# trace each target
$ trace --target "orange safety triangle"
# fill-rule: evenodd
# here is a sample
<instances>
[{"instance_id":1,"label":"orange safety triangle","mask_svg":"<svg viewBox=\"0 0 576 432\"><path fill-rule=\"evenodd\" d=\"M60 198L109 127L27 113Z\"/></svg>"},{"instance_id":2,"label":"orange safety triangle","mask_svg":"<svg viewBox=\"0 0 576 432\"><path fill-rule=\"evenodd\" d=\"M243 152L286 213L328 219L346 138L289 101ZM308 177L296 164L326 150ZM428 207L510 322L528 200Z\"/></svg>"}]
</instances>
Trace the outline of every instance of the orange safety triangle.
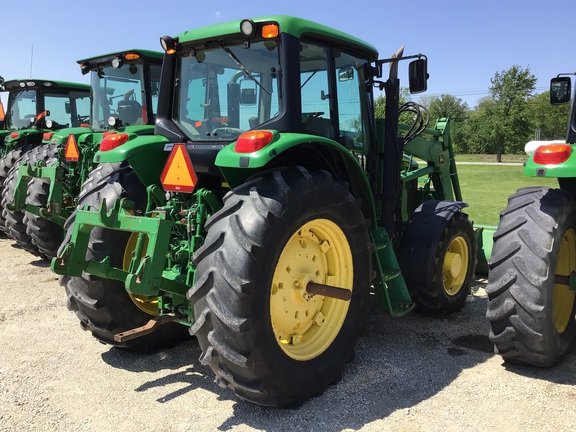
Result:
<instances>
[{"instance_id":1,"label":"orange safety triangle","mask_svg":"<svg viewBox=\"0 0 576 432\"><path fill-rule=\"evenodd\" d=\"M68 138L65 150L64 155L67 161L78 161L79 159L79 151L78 147L76 143L75 136L71 133Z\"/></svg>"},{"instance_id":2,"label":"orange safety triangle","mask_svg":"<svg viewBox=\"0 0 576 432\"><path fill-rule=\"evenodd\" d=\"M185 144L176 144L173 148L161 176L161 181L165 191L190 192L194 191L197 181L197 176L194 170L188 153Z\"/></svg>"}]
</instances>

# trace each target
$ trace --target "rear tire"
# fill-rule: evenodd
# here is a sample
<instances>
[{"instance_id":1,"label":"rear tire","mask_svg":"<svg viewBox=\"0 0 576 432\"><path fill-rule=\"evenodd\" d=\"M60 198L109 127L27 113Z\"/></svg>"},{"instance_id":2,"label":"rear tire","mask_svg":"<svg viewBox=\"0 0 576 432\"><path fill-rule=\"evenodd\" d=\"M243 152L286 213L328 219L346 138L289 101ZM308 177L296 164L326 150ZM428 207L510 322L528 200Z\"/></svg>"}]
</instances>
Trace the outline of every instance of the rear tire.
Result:
<instances>
[{"instance_id":1,"label":"rear tire","mask_svg":"<svg viewBox=\"0 0 576 432\"><path fill-rule=\"evenodd\" d=\"M335 180L326 172L309 172L303 168L273 171L236 188L225 197L223 209L211 217L206 225L207 235L204 245L195 253L196 282L188 294L197 320L190 331L198 338L202 351L201 362L212 369L220 386L230 388L240 397L260 405L275 406L294 406L321 392L330 384L338 380L346 363L353 358L355 343L362 325L363 309L370 284L372 249L368 234L368 224L361 211L359 202L349 192L346 184ZM352 290L350 302L306 293L304 288L309 280Z\"/></svg>"},{"instance_id":2,"label":"rear tire","mask_svg":"<svg viewBox=\"0 0 576 432\"><path fill-rule=\"evenodd\" d=\"M39 145L40 144L35 143L33 144L26 144L18 148L8 152L4 157L0 159L0 196L4 195L3 194L4 184L11 170L14 166L17 161L26 153ZM7 231L5 227L5 222L3 214L4 205L2 200L0 200L0 215L3 215L0 218L0 231L8 235Z\"/></svg>"},{"instance_id":3,"label":"rear tire","mask_svg":"<svg viewBox=\"0 0 576 432\"><path fill-rule=\"evenodd\" d=\"M93 336L101 342L132 351L146 352L159 348L168 347L190 337L186 326L174 323L164 324L152 333L121 343L114 341L114 335L146 324L153 316L142 309L129 295L122 282L98 277L87 274L81 277L64 276L60 282L65 286L68 302L68 309L75 312L83 329L91 332ZM136 209L142 210L146 202L145 190L133 170L129 167L118 164L100 164L89 176L83 187L78 199L78 208L88 205L92 210L98 209L104 197L109 210L116 199L129 198L136 203ZM99 261L109 256L112 265L122 268L125 251L131 234L127 232L116 231L99 228L94 228L91 234L86 258ZM67 240L71 237L76 211L65 223Z\"/></svg>"},{"instance_id":4,"label":"rear tire","mask_svg":"<svg viewBox=\"0 0 576 432\"><path fill-rule=\"evenodd\" d=\"M64 230L62 226L56 223L31 213L25 211L23 222L26 227L26 233L30 238L31 242L38 250L41 254L50 259L56 256L58 248L64 238ZM26 203L34 206L38 208L46 208L49 196L50 181L42 178L31 178L28 184ZM37 154L36 161L43 161L46 166L50 166L65 165L60 160L58 154L58 145L48 144L36 148L27 153Z\"/></svg>"},{"instance_id":5,"label":"rear tire","mask_svg":"<svg viewBox=\"0 0 576 432\"><path fill-rule=\"evenodd\" d=\"M550 366L558 362L572 344L576 335L575 315L576 311L576 291L570 290L562 276L568 276L576 271L576 205L573 195L566 191L544 187L521 188L509 198L507 208L501 212L499 226L494 235L494 244L489 264L490 268L487 291L489 301L487 315L490 325L489 339L495 344L495 351L501 355L505 361L538 366Z\"/></svg>"},{"instance_id":6,"label":"rear tire","mask_svg":"<svg viewBox=\"0 0 576 432\"><path fill-rule=\"evenodd\" d=\"M36 147L31 150L23 154L17 161L13 162L5 180L2 195L2 217L4 225L4 230L8 236L15 240L18 245L27 251L35 255L41 255L37 248L32 242L30 235L26 233L27 228L25 220L25 212L21 211L12 211L7 208L7 204L13 202L19 167L25 164L29 165L33 165L42 159L42 154L36 150L42 147Z\"/></svg>"}]
</instances>

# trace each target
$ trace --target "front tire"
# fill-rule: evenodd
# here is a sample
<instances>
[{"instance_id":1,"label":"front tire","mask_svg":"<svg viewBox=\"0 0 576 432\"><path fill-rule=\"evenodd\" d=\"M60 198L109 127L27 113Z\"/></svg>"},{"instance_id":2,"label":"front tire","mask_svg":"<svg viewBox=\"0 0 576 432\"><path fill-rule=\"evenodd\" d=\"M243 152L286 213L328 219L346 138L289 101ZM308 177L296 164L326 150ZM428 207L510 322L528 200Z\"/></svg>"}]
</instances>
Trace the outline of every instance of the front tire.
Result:
<instances>
[{"instance_id":1,"label":"front tire","mask_svg":"<svg viewBox=\"0 0 576 432\"><path fill-rule=\"evenodd\" d=\"M571 346L576 335L576 291L570 289L568 277L576 271L576 205L573 195L566 191L544 187L521 188L508 199L508 206L501 214L498 228L494 235L494 245L489 263L490 271L486 289L489 301L487 315L490 325L489 339L494 343L496 352L509 362L539 366L550 366L558 362Z\"/></svg>"},{"instance_id":2,"label":"front tire","mask_svg":"<svg viewBox=\"0 0 576 432\"><path fill-rule=\"evenodd\" d=\"M335 181L327 172L310 172L303 168L274 171L257 178L235 189L225 197L223 209L208 220L206 241L193 257L196 268L196 282L187 296L194 305L196 321L191 330L197 337L202 351L201 362L211 368L219 385L232 389L239 397L261 405L276 406L293 406L322 391L331 383L338 380L345 365L353 357L354 347L363 319L362 312L370 284L372 248L368 234L368 224L361 211L359 202L349 192L346 183ZM344 288L351 291L351 301L308 294L305 289L309 281Z\"/></svg>"},{"instance_id":3,"label":"front tire","mask_svg":"<svg viewBox=\"0 0 576 432\"><path fill-rule=\"evenodd\" d=\"M411 296L416 305L415 310L423 314L438 316L447 316L459 311L464 307L474 279L477 258L476 243L472 224L465 213L455 209L454 203L446 201L427 201L417 210L409 221L402 238L398 259L401 269Z\"/></svg>"}]
</instances>

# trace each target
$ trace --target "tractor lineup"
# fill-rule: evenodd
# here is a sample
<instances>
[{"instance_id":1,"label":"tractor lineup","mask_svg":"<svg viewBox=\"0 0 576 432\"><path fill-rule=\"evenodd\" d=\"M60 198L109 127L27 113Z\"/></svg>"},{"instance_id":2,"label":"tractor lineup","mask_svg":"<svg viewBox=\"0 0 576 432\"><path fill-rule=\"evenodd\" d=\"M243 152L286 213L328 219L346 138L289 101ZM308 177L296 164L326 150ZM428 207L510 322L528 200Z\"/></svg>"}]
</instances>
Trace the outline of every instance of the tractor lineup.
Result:
<instances>
[{"instance_id":1,"label":"tractor lineup","mask_svg":"<svg viewBox=\"0 0 576 432\"><path fill-rule=\"evenodd\" d=\"M5 136L0 162L1 229L27 251L52 259L51 266L65 289L68 307L96 340L124 350L145 351L168 347L195 336L201 350L200 362L210 368L218 385L255 404L282 407L297 406L338 380L353 354L372 297L394 318L414 311L435 316L448 316L463 309L477 273L487 274L489 337L503 360L547 367L561 360L576 335L576 216L573 145L576 141L576 109L573 105L566 143L542 144L530 152L524 171L529 176L558 178L558 189L535 187L521 189L511 196L497 228L477 226L466 215L447 118L429 119L425 108L411 102L400 104L399 63L407 61L410 93L424 92L428 84L427 58L424 54L404 55L402 48L389 58L381 58L373 45L332 28L296 17L272 16L217 24L159 38L164 53L134 49L78 60L82 74L91 74L90 86L41 80L6 81L0 89L10 92L6 109L0 105L0 136ZM572 97L570 76L552 79L551 103L568 103ZM67 97L61 119L45 100L54 91ZM374 89L386 92L385 118L375 117ZM413 113L410 125L398 122L404 112Z\"/></svg>"}]
</instances>

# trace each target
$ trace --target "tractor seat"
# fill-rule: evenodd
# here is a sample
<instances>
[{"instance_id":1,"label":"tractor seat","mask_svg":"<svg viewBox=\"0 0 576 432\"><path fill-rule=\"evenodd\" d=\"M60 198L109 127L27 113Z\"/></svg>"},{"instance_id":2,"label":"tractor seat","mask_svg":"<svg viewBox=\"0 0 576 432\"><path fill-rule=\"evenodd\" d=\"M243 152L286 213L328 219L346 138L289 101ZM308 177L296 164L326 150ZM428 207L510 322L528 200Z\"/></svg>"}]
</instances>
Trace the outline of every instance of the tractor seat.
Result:
<instances>
[{"instance_id":1,"label":"tractor seat","mask_svg":"<svg viewBox=\"0 0 576 432\"><path fill-rule=\"evenodd\" d=\"M133 125L142 123L142 107L137 101L131 100L122 100L118 102L117 112L119 119L126 125Z\"/></svg>"}]
</instances>

